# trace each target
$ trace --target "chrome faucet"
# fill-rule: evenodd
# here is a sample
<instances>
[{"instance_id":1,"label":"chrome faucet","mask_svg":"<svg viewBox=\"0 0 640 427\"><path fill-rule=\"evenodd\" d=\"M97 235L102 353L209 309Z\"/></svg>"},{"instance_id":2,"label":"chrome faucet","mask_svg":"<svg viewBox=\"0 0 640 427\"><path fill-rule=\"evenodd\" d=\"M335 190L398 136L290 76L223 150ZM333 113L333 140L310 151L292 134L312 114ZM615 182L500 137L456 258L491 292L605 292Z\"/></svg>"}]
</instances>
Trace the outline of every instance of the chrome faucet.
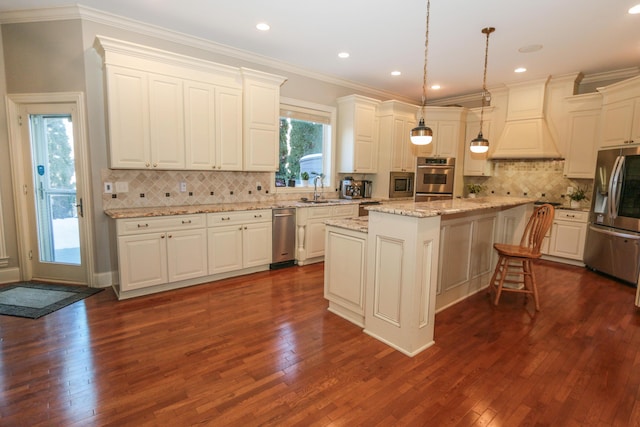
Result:
<instances>
[{"instance_id":1,"label":"chrome faucet","mask_svg":"<svg viewBox=\"0 0 640 427\"><path fill-rule=\"evenodd\" d=\"M314 177L314 189L313 200L316 201L319 199L320 195L317 190L317 185L319 179L321 184L321 189L323 184L322 181L322 176L318 175L319 176Z\"/></svg>"}]
</instances>

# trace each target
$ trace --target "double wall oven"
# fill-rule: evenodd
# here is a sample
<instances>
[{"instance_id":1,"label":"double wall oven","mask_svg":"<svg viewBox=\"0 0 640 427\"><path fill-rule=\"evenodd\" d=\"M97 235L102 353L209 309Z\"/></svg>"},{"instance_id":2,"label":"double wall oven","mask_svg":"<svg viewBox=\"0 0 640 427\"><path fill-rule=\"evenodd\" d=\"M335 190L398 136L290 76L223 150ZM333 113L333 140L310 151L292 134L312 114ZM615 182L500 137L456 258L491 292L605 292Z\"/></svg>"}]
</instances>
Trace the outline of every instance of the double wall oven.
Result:
<instances>
[{"instance_id":1,"label":"double wall oven","mask_svg":"<svg viewBox=\"0 0 640 427\"><path fill-rule=\"evenodd\" d=\"M449 199L453 199L455 167L455 158L445 158L417 157L417 164L415 186L415 201L420 202Z\"/></svg>"}]
</instances>

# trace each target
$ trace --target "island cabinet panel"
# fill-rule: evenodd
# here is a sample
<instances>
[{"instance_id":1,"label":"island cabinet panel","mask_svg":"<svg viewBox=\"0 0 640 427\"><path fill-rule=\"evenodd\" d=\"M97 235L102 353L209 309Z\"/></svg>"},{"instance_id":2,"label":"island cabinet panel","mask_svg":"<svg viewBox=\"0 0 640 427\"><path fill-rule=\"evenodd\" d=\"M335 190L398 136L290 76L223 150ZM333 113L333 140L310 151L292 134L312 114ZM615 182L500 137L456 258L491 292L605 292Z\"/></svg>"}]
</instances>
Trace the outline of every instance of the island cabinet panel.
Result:
<instances>
[{"instance_id":1,"label":"island cabinet panel","mask_svg":"<svg viewBox=\"0 0 640 427\"><path fill-rule=\"evenodd\" d=\"M365 322L364 332L384 342L407 355L413 356L434 344L435 297L437 282L440 230L440 216L426 217L422 218L402 215L391 215L370 210L369 220L367 280L366 289Z\"/></svg>"},{"instance_id":2,"label":"island cabinet panel","mask_svg":"<svg viewBox=\"0 0 640 427\"><path fill-rule=\"evenodd\" d=\"M329 302L329 311L342 317L361 327L364 327L364 315L366 272L367 240L367 233L328 226L326 236L327 257L325 259L324 281L325 285L324 295Z\"/></svg>"},{"instance_id":3,"label":"island cabinet panel","mask_svg":"<svg viewBox=\"0 0 640 427\"><path fill-rule=\"evenodd\" d=\"M458 302L486 287L490 276L493 272L492 256L493 252L493 244L498 213L496 209L492 212L478 215L462 215L443 216L441 227L439 277L436 301L436 310L438 311Z\"/></svg>"}]
</instances>

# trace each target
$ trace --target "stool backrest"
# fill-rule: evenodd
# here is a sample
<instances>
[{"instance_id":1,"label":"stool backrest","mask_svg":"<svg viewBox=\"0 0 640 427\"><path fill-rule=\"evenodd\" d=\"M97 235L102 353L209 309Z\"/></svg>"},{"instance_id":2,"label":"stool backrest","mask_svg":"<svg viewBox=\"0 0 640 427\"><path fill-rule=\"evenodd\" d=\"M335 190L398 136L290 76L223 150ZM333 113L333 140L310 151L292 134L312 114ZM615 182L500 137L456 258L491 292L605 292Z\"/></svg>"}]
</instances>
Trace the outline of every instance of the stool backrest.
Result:
<instances>
[{"instance_id":1,"label":"stool backrest","mask_svg":"<svg viewBox=\"0 0 640 427\"><path fill-rule=\"evenodd\" d=\"M551 226L554 218L554 214L555 210L553 206L549 204L544 204L537 207L532 214L526 227L519 246L527 248L534 254L539 254L542 242L547 232Z\"/></svg>"}]
</instances>

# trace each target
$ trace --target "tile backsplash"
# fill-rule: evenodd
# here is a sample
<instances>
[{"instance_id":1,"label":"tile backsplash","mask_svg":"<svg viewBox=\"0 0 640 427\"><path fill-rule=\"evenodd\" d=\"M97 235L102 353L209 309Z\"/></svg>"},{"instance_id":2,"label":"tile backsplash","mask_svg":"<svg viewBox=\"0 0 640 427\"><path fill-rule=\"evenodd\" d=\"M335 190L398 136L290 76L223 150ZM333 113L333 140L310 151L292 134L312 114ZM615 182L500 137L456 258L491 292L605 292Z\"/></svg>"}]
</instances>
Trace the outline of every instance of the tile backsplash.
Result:
<instances>
[{"instance_id":1,"label":"tile backsplash","mask_svg":"<svg viewBox=\"0 0 640 427\"><path fill-rule=\"evenodd\" d=\"M273 174L268 172L194 171L157 171L135 170L118 170L102 169L102 183L109 182L113 184L113 194L102 193L103 209L190 205L271 201L275 199L272 190ZM186 191L181 192L180 183L186 183ZM123 185L117 183L126 183L127 191L119 191ZM261 189L257 189L259 182Z\"/></svg>"},{"instance_id":2,"label":"tile backsplash","mask_svg":"<svg viewBox=\"0 0 640 427\"><path fill-rule=\"evenodd\" d=\"M465 177L465 184L471 183L482 184L485 188L480 195L497 195L528 196L555 202L563 203L567 201L566 193L568 187L585 188L589 199L593 188L593 179L570 179L563 176L564 166L564 160L493 160L492 165L492 177Z\"/></svg>"}]
</instances>

